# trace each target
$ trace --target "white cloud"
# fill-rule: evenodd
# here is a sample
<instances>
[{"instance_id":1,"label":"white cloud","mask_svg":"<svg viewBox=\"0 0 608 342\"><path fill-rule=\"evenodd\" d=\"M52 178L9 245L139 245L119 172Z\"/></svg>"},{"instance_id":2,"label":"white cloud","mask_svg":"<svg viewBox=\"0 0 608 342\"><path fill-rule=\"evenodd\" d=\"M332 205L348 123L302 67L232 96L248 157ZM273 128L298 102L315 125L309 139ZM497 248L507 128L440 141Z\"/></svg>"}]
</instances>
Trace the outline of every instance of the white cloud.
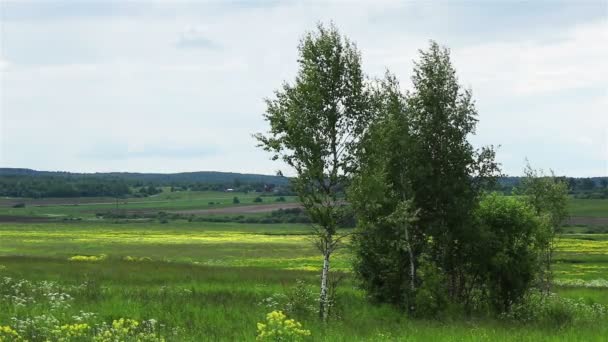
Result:
<instances>
[{"instance_id":1,"label":"white cloud","mask_svg":"<svg viewBox=\"0 0 608 342\"><path fill-rule=\"evenodd\" d=\"M488 88L498 91L494 94L498 96L519 95L532 96L545 93L593 87L606 87L608 83L608 64L604 62L608 59L608 19L564 29L556 29L553 37L544 37L540 39L527 38L521 41L512 42L492 42L454 50L454 58L464 76L478 88Z\"/></svg>"}]
</instances>

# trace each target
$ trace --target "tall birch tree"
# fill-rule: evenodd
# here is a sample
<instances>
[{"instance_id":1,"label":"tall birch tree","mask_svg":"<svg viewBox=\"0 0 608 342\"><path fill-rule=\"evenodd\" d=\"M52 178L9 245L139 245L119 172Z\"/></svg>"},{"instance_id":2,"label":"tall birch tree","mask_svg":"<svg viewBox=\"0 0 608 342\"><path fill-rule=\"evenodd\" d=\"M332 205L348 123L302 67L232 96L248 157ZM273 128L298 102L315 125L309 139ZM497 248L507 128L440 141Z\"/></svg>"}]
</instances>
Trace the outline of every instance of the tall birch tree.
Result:
<instances>
[{"instance_id":1,"label":"tall birch tree","mask_svg":"<svg viewBox=\"0 0 608 342\"><path fill-rule=\"evenodd\" d=\"M328 283L331 257L344 237L337 229L338 223L344 214L343 204L339 197L353 170L355 156L359 140L365 129L370 116L368 91L361 67L361 56L355 45L346 38L332 25L328 27L319 24L316 31L306 34L299 44L299 71L293 83L284 83L281 89L276 91L273 98L266 100L267 108L264 118L271 125L268 133L255 135L263 149L272 153L274 160L281 159L296 172L292 184L313 224L315 244L323 255L323 262L319 302L319 315L326 322L329 312Z\"/></svg>"}]
</instances>

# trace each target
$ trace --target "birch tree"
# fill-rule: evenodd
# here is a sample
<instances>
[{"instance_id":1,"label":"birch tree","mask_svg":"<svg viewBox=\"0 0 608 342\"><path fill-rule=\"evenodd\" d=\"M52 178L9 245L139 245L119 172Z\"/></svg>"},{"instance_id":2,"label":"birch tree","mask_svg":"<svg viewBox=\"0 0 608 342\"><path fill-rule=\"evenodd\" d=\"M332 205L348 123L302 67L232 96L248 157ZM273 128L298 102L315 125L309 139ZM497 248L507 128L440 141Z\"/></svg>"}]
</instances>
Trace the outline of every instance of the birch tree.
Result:
<instances>
[{"instance_id":1,"label":"birch tree","mask_svg":"<svg viewBox=\"0 0 608 342\"><path fill-rule=\"evenodd\" d=\"M319 24L316 31L306 34L299 44L299 70L294 82L283 84L282 88L276 91L273 98L266 100L267 108L264 118L271 127L266 134L259 133L255 136L264 150L273 153L273 160L282 160L296 172L292 185L312 222L315 244L323 255L323 261L319 302L319 315L326 322L329 310L328 283L331 257L344 237L338 230L337 224L344 213L343 204L339 197L355 165L354 158L360 137L366 128L369 117L369 95L361 68L361 56L355 45L346 38L332 25L328 27Z\"/></svg>"},{"instance_id":2,"label":"birch tree","mask_svg":"<svg viewBox=\"0 0 608 342\"><path fill-rule=\"evenodd\" d=\"M546 223L547 229L543 251L542 260L541 280L544 291L549 294L551 288L553 255L555 250L558 234L564 221L568 216L567 204L568 196L568 186L564 181L555 176L552 170L548 176L541 170L534 170L527 161L524 171L524 177L518 192L525 196L526 201L534 208L536 215L543 218Z\"/></svg>"},{"instance_id":3,"label":"birch tree","mask_svg":"<svg viewBox=\"0 0 608 342\"><path fill-rule=\"evenodd\" d=\"M373 94L374 121L366 132L358 158L359 166L349 191L349 198L358 216L358 230L353 239L355 259L355 272L372 298L397 304L412 311L417 283L416 269L418 256L424 239L416 229L417 212L412 205L411 191L408 174L408 152L412 143L405 104L406 100L399 88L399 83L394 76L387 74L384 80L380 81Z\"/></svg>"}]
</instances>

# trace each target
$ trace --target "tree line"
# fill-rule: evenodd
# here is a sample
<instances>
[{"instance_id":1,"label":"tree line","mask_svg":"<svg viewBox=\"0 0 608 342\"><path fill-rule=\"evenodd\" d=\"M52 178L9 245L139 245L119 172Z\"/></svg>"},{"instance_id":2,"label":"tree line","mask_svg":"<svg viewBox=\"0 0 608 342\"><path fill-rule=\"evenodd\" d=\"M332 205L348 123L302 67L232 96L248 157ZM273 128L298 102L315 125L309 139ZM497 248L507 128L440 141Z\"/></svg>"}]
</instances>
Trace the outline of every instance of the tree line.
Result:
<instances>
[{"instance_id":1,"label":"tree line","mask_svg":"<svg viewBox=\"0 0 608 342\"><path fill-rule=\"evenodd\" d=\"M160 192L160 187L169 187L170 191L223 191L227 189L231 189L237 192L265 192L270 191L282 196L289 196L295 194L289 183L291 178L281 176L247 175L215 172L211 178L207 172L163 175L151 174L105 173L85 174L62 172L48 172L25 169L18 169L2 168L0 172L0 196L37 198L52 197L95 197L106 196L113 197L136 196L150 196ZM577 178L573 177L557 177L562 181L567 182L569 194L577 198L608 199L608 177ZM493 190L506 194L515 194L521 186L523 177L516 177L503 176L498 178ZM344 197L345 189L341 188L338 192Z\"/></svg>"},{"instance_id":2,"label":"tree line","mask_svg":"<svg viewBox=\"0 0 608 342\"><path fill-rule=\"evenodd\" d=\"M26 169L13 169L5 168L0 170L0 196L37 198L54 197L88 197L105 196L114 197L137 196L149 196L161 192L161 187L167 187L172 191L224 191L228 189L238 192L265 192L272 191L277 194L285 196L292 194L288 184L288 178L277 176L253 175L216 172L206 172L162 175L158 174L110 173L83 174L79 173L37 171Z\"/></svg>"},{"instance_id":3,"label":"tree line","mask_svg":"<svg viewBox=\"0 0 608 342\"><path fill-rule=\"evenodd\" d=\"M413 69L411 91L404 92L397 77L389 72L381 79L368 79L362 69L361 54L354 43L339 33L336 27L319 24L316 30L305 35L299 45L298 72L293 83L286 82L266 102L267 108L264 117L269 126L268 132L255 134L261 148L271 153L274 160L282 160L297 173L291 184L311 219L315 242L323 257L319 303L319 317L326 321L331 313L330 274L331 256L349 240L355 257L353 268L360 285L371 300L393 304L414 315L434 317L452 308L468 312L483 310L499 313L506 311L534 286L549 291L554 238L566 214L567 184L551 174L546 174L528 167L518 186L519 197L508 197L495 193L501 173L493 145L475 149L468 140L475 132L478 116L471 90L461 87L448 49L434 42L420 52ZM357 228L353 231L339 230L337 224L345 214L343 203L346 199L351 204L357 219Z\"/></svg>"}]
</instances>

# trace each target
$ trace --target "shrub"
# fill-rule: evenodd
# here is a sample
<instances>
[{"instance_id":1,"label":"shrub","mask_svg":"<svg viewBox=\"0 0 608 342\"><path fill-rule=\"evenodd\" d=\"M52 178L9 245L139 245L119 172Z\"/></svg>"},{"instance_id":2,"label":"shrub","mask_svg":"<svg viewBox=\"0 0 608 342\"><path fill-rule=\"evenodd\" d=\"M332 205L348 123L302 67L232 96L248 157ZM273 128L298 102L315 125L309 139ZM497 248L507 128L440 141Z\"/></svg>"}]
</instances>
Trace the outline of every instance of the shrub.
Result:
<instances>
[{"instance_id":1,"label":"shrub","mask_svg":"<svg viewBox=\"0 0 608 342\"><path fill-rule=\"evenodd\" d=\"M417 271L418 276L422 279L422 283L417 290L414 297L415 305L415 315L419 317L431 318L436 317L445 311L448 305L447 288L446 286L447 280L443 272L437 265L423 256Z\"/></svg>"},{"instance_id":2,"label":"shrub","mask_svg":"<svg viewBox=\"0 0 608 342\"><path fill-rule=\"evenodd\" d=\"M478 224L477 238L476 242L470 245L469 251L473 264L470 273L480 275L481 282L474 285L487 289L489 301L497 312L508 311L510 305L520 299L530 288L540 265L538 256L541 249L546 243L546 226L536 216L532 208L522 201L512 198L494 195L484 197L475 213Z\"/></svg>"},{"instance_id":3,"label":"shrub","mask_svg":"<svg viewBox=\"0 0 608 342\"><path fill-rule=\"evenodd\" d=\"M274 200L277 202L284 202L287 200L282 196L279 197Z\"/></svg>"},{"instance_id":4,"label":"shrub","mask_svg":"<svg viewBox=\"0 0 608 342\"><path fill-rule=\"evenodd\" d=\"M264 299L260 304L266 308L275 311L281 311L293 316L301 318L310 316L315 313L316 313L318 300L317 296L303 280L297 279L295 286L287 290L282 293L278 293Z\"/></svg>"},{"instance_id":5,"label":"shrub","mask_svg":"<svg viewBox=\"0 0 608 342\"><path fill-rule=\"evenodd\" d=\"M263 199L259 196L257 197L252 201L255 203L259 203L263 202Z\"/></svg>"},{"instance_id":6,"label":"shrub","mask_svg":"<svg viewBox=\"0 0 608 342\"><path fill-rule=\"evenodd\" d=\"M303 329L301 324L293 319L287 319L286 315L281 311L273 311L267 314L265 323L258 323L257 328L258 334L256 340L261 341L300 341L305 337L311 335L311 331Z\"/></svg>"},{"instance_id":7,"label":"shrub","mask_svg":"<svg viewBox=\"0 0 608 342\"><path fill-rule=\"evenodd\" d=\"M239 198L235 196L234 198L233 196L233 204L239 204L240 202Z\"/></svg>"},{"instance_id":8,"label":"shrub","mask_svg":"<svg viewBox=\"0 0 608 342\"><path fill-rule=\"evenodd\" d=\"M14 208L24 208L26 207L25 203L17 203L12 206Z\"/></svg>"},{"instance_id":9,"label":"shrub","mask_svg":"<svg viewBox=\"0 0 608 342\"><path fill-rule=\"evenodd\" d=\"M597 303L591 304L587 304L581 299L577 300L559 297L558 295L554 294L545 295L538 291L531 291L519 301L511 306L510 310L502 314L502 318L525 323L536 323L546 325L553 327L562 327L577 323L591 323L600 321L608 317L608 307Z\"/></svg>"}]
</instances>

